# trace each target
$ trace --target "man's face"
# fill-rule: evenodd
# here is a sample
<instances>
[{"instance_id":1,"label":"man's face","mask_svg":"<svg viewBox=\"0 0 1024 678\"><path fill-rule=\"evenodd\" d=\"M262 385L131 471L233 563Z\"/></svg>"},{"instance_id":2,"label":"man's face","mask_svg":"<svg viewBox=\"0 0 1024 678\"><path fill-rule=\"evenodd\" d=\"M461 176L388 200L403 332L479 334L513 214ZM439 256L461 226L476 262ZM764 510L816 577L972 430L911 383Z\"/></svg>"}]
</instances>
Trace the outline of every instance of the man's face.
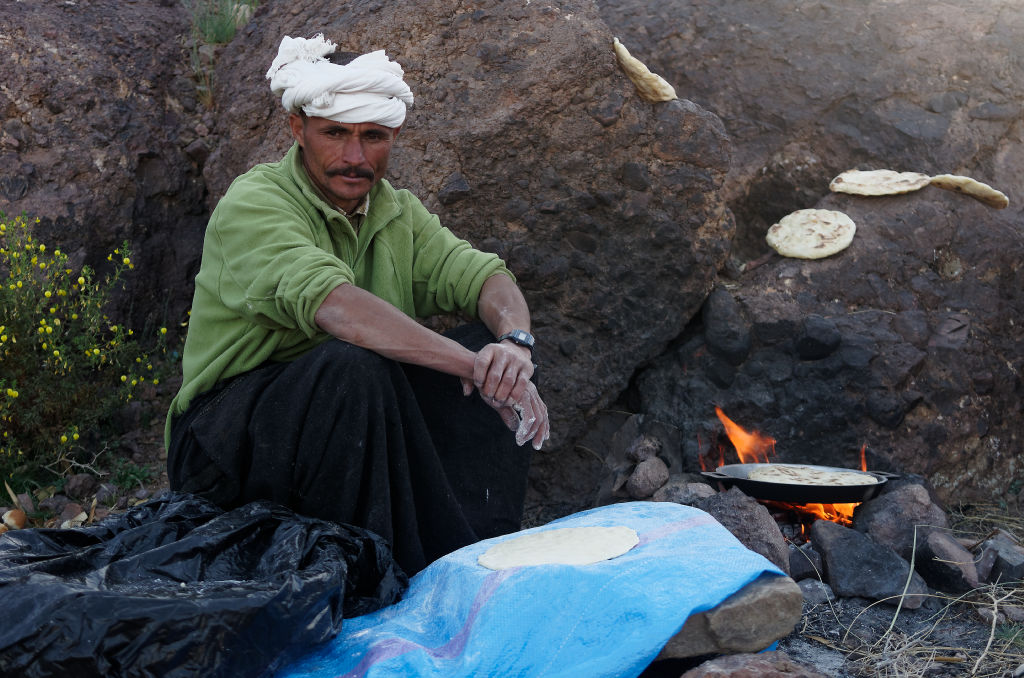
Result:
<instances>
[{"instance_id":1,"label":"man's face","mask_svg":"<svg viewBox=\"0 0 1024 678\"><path fill-rule=\"evenodd\" d=\"M333 205L349 212L357 207L363 198L384 174L392 146L400 128L389 128L373 123L342 123L324 118L291 114L289 122L294 137L301 147L304 167L314 184Z\"/></svg>"}]
</instances>

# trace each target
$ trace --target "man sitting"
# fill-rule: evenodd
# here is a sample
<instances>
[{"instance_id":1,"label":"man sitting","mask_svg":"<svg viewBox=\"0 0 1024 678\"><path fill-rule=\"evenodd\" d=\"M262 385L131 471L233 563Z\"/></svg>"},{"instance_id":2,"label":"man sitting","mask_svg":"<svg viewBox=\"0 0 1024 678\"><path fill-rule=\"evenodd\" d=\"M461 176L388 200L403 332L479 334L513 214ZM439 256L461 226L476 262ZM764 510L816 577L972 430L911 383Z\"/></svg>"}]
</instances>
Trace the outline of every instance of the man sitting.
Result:
<instances>
[{"instance_id":1,"label":"man sitting","mask_svg":"<svg viewBox=\"0 0 1024 678\"><path fill-rule=\"evenodd\" d=\"M497 256L479 251L450 232L408 191L394 189L383 177L392 147L413 101L401 67L379 51L356 57L334 54L336 46L319 35L311 39L284 38L267 76L286 109L294 144L280 162L258 165L235 180L215 209L207 228L183 357L183 383L169 410L166 434L170 487L202 496L228 508L259 499L274 500L303 514L364 527L390 540L397 562L411 575L444 554L474 541L519 529L529 460L524 443L539 449L549 433L547 410L535 387L529 310L511 274ZM439 335L414 318L459 312L482 321Z\"/></svg>"}]
</instances>

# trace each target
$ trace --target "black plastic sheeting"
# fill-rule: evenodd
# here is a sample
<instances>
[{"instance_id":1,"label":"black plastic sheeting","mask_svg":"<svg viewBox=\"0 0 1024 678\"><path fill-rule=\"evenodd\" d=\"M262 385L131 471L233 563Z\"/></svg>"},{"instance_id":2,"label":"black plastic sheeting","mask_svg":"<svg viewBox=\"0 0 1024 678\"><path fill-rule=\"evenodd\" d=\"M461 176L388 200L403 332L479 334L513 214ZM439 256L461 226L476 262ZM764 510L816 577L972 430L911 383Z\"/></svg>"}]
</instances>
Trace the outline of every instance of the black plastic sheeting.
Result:
<instances>
[{"instance_id":1,"label":"black plastic sheeting","mask_svg":"<svg viewBox=\"0 0 1024 678\"><path fill-rule=\"evenodd\" d=\"M24 678L114 676L170 678L263 676L341 630L342 618L362 615L397 601L408 583L383 539L365 530L304 517L271 503L257 502L228 512L193 496L173 492L88 528L19 530L0 537L0 676Z\"/></svg>"}]
</instances>

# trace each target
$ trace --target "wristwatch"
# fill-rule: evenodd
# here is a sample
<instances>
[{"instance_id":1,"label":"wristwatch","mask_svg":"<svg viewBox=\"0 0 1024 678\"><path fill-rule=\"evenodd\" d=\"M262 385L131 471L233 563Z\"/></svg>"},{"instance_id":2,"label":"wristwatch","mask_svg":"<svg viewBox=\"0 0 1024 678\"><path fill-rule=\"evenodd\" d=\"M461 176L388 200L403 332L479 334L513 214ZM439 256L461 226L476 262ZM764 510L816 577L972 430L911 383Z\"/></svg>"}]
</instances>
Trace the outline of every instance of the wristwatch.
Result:
<instances>
[{"instance_id":1,"label":"wristwatch","mask_svg":"<svg viewBox=\"0 0 1024 678\"><path fill-rule=\"evenodd\" d=\"M524 330L519 329L515 329L497 338L497 343L507 340L530 349L532 355L535 343L535 339L532 334Z\"/></svg>"}]
</instances>

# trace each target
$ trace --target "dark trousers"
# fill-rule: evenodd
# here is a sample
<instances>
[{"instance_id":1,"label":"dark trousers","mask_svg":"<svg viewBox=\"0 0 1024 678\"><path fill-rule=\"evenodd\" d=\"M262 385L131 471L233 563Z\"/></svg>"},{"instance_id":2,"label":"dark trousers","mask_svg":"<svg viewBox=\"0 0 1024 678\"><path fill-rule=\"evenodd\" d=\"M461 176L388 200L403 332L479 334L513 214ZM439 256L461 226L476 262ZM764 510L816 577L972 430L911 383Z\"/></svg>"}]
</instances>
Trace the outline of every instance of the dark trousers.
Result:
<instances>
[{"instance_id":1,"label":"dark trousers","mask_svg":"<svg viewBox=\"0 0 1024 678\"><path fill-rule=\"evenodd\" d=\"M497 413L475 394L463 397L459 378L401 363L333 338L293 362L268 364L226 381L194 400L186 412L174 419L168 455L168 473L172 489L196 494L230 509L261 498L283 504L302 514L370 529L390 541L397 563L411 575L439 557L477 540L519 530L526 487L530 445L519 447ZM474 351L495 339L481 324L452 329L448 336Z\"/></svg>"}]
</instances>

